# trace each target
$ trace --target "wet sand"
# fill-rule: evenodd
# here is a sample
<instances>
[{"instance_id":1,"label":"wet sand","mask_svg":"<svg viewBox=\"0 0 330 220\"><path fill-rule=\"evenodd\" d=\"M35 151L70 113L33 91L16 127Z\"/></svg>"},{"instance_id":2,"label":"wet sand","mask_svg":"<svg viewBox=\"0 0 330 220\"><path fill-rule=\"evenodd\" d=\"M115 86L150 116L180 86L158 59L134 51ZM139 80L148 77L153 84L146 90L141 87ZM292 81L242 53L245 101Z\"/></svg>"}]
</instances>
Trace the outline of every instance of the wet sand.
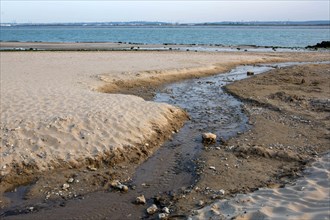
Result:
<instances>
[{"instance_id":1,"label":"wet sand","mask_svg":"<svg viewBox=\"0 0 330 220\"><path fill-rule=\"evenodd\" d=\"M159 85L183 79L208 75L227 70L236 65L265 62L327 60L326 54L318 53L271 54L257 53L209 53L169 52L99 52L33 52L9 53L1 52L1 71L2 75L1 100L2 156L1 177L2 192L24 183L38 180L25 196L31 200L44 197L50 193L54 200L61 198L67 199L83 195L88 192L108 188L111 180L116 179L123 181L130 179L135 167L152 154L162 142L181 126L186 119L186 114L176 107L148 102L134 96L101 94L97 91L115 92L138 88L145 92L144 83ZM58 193L61 187L73 174L82 176L74 191L68 190ZM2 208L9 203L5 200L1 199ZM106 144L102 149L98 148L105 140ZM77 144L74 148L66 146L73 143ZM121 149L116 153L112 148ZM47 190L39 191L46 185ZM30 149L31 144L34 148Z\"/></svg>"},{"instance_id":2,"label":"wet sand","mask_svg":"<svg viewBox=\"0 0 330 220\"><path fill-rule=\"evenodd\" d=\"M143 44L127 42L77 42L73 43L67 42L68 43L46 42L0 42L0 50L16 51L25 50L31 50L64 51L150 51L148 50L157 51L169 51L173 50L180 51L214 51L212 52L219 51L232 51L230 52L237 51L272 52L284 52L311 51L304 48L291 47L267 47L251 45L236 45L228 46L216 44L205 45L195 44Z\"/></svg>"}]
</instances>

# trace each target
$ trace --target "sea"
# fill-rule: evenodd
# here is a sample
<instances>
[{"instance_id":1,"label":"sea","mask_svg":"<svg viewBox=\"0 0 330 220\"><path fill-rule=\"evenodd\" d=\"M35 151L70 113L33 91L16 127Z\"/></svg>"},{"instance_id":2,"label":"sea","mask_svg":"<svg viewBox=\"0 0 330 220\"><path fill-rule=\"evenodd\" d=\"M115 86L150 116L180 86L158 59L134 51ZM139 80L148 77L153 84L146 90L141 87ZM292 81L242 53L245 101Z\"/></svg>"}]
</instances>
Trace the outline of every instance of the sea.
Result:
<instances>
[{"instance_id":1,"label":"sea","mask_svg":"<svg viewBox=\"0 0 330 220\"><path fill-rule=\"evenodd\" d=\"M330 26L175 26L171 27L153 26L66 26L28 25L26 26L0 26L0 41L37 42L118 42L148 44L192 44L207 45L218 44L226 46L237 45L271 46L286 47L303 47L321 42L330 40Z\"/></svg>"}]
</instances>

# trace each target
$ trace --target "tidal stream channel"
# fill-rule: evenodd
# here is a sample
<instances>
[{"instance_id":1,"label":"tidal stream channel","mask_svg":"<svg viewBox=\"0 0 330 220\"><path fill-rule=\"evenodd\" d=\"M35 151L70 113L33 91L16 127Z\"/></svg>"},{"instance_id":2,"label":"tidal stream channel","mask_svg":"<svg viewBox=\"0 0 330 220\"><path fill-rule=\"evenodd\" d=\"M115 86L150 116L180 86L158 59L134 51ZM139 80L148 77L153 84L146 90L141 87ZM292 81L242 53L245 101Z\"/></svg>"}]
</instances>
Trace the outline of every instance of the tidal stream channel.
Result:
<instances>
[{"instance_id":1,"label":"tidal stream channel","mask_svg":"<svg viewBox=\"0 0 330 220\"><path fill-rule=\"evenodd\" d=\"M260 74L275 68L279 68L304 63L283 63L279 64L269 64L240 66L226 73L204 78L186 80L168 85L158 91L154 98L155 102L163 102L183 108L188 112L190 119L177 133L173 134L172 139L166 142L147 160L138 167L130 182L125 184L130 186L129 192L125 193L114 191L96 192L85 195L83 199L74 199L66 201L65 205L51 204L44 201L37 204L30 204L26 201L21 201L27 188L17 188L16 193L9 192L5 194L13 202L10 208L0 211L0 217L7 219L111 219L154 219L158 216L149 216L145 211L148 206L156 202L160 207L165 205L171 208L171 199L181 191L185 189L191 189L198 180L198 172L197 165L198 155L203 147L201 133L206 132L211 132L217 135L218 142L224 141L250 128L249 120L242 107L242 102L224 91L224 86L235 81L247 78L247 71L251 71L255 74ZM147 205L141 206L133 203L136 197L142 194L147 198ZM26 214L16 211L27 207L36 207L32 213ZM185 219L185 216L171 216L180 219Z\"/></svg>"}]
</instances>

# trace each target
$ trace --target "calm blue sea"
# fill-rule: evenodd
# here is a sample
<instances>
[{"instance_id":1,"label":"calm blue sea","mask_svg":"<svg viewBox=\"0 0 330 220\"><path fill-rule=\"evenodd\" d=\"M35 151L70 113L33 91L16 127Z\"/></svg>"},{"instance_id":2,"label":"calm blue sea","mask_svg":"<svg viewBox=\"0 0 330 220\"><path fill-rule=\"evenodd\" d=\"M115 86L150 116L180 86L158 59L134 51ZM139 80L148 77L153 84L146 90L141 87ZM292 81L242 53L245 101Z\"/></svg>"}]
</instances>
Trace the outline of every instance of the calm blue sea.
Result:
<instances>
[{"instance_id":1,"label":"calm blue sea","mask_svg":"<svg viewBox=\"0 0 330 220\"><path fill-rule=\"evenodd\" d=\"M330 31L329 26L272 26L222 26L212 27L208 26L192 27L118 27L78 26L70 27L60 26L14 26L10 27L0 27L0 41L18 41L25 42L29 41L52 42L126 42L150 44L161 44L165 43L186 44L212 44L235 45L279 46L288 47L304 47L308 45L313 45L319 42L330 40Z\"/></svg>"}]
</instances>

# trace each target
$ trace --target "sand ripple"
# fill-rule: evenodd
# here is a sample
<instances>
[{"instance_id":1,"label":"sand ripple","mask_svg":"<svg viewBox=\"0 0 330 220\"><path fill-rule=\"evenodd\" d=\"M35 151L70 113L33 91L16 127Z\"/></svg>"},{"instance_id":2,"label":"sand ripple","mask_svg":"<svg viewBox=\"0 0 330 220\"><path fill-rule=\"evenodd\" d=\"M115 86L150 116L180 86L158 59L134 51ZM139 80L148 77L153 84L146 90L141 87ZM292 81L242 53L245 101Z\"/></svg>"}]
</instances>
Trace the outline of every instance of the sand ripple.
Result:
<instances>
[{"instance_id":1,"label":"sand ripple","mask_svg":"<svg viewBox=\"0 0 330 220\"><path fill-rule=\"evenodd\" d=\"M105 94L90 90L87 86L99 83L96 77L91 77L94 73L77 67L77 64L71 63L69 57L60 59L60 54L41 58L40 54L28 53L18 55L12 54L1 54L1 63L1 165L0 170L2 176L21 166L44 170L52 169L58 166L78 166L83 160L90 159L94 160L120 152L125 148L133 149L140 145L144 145L146 141L158 134L155 130L169 125L169 121L183 111L166 104L147 102L141 98L134 96L116 94Z\"/></svg>"}]
</instances>

